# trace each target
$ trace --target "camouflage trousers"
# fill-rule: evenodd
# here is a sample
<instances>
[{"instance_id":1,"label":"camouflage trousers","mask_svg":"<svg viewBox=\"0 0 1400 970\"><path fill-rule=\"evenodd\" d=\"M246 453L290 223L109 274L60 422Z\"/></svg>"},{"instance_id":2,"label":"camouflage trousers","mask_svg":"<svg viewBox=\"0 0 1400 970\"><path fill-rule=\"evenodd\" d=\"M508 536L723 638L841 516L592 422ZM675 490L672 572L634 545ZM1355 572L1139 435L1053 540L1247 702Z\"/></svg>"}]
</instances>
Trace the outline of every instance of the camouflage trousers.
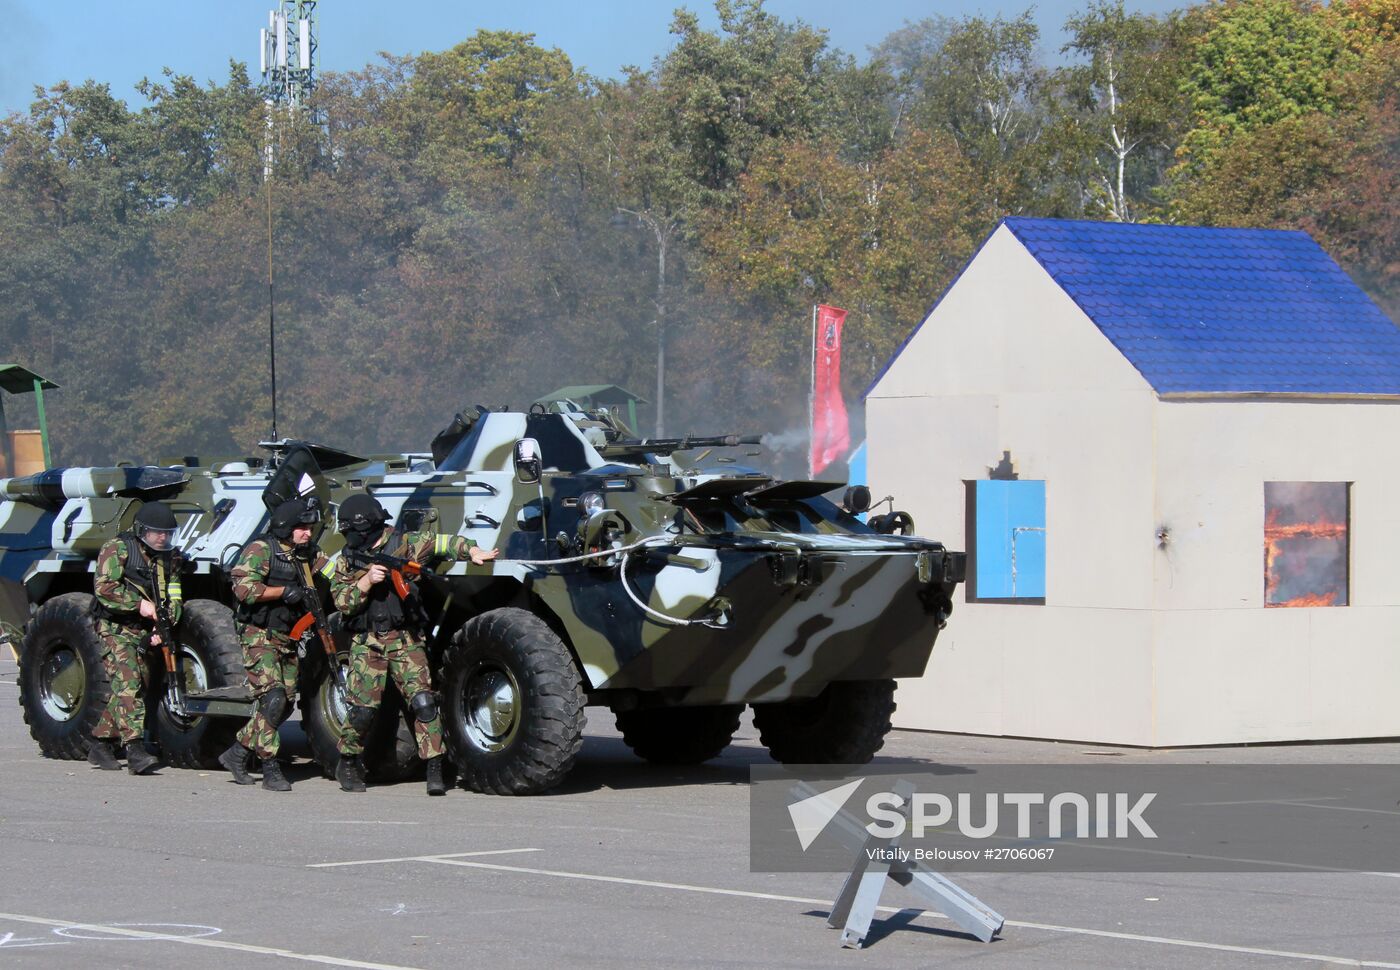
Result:
<instances>
[{"instance_id":1,"label":"camouflage trousers","mask_svg":"<svg viewBox=\"0 0 1400 970\"><path fill-rule=\"evenodd\" d=\"M421 640L405 631L390 631L383 634L359 634L352 640L347 681L348 702L355 706L377 708L381 705L383 692L388 678L392 678L406 702L419 693L432 688L427 658ZM424 724L410 713L419 756L426 759L443 755L444 749L440 716ZM339 740L340 754L352 756L362 752L365 739L348 727Z\"/></svg>"},{"instance_id":2,"label":"camouflage trousers","mask_svg":"<svg viewBox=\"0 0 1400 970\"><path fill-rule=\"evenodd\" d=\"M123 744L139 740L143 736L145 717L145 692L151 680L151 659L140 647L146 633L106 620L98 620L97 632L104 645L102 664L110 684L111 692L106 706L92 733L94 738L117 741Z\"/></svg>"},{"instance_id":3,"label":"camouflage trousers","mask_svg":"<svg viewBox=\"0 0 1400 970\"><path fill-rule=\"evenodd\" d=\"M270 722L257 700L274 688L282 688L285 692L289 709L295 695L298 671L298 657L295 643L278 637L259 627L248 625L241 629L240 636L248 682L255 700L254 714L237 734L237 741L254 752L261 758L274 758L279 750L279 728Z\"/></svg>"}]
</instances>

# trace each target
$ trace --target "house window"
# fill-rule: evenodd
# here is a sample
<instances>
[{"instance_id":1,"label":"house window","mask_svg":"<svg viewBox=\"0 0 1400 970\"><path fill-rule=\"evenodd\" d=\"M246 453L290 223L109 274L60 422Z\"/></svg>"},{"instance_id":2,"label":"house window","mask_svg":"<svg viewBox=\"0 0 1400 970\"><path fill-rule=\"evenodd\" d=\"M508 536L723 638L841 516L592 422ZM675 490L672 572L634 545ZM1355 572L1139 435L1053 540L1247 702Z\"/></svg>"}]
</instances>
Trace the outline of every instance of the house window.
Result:
<instances>
[{"instance_id":1,"label":"house window","mask_svg":"<svg viewBox=\"0 0 1400 970\"><path fill-rule=\"evenodd\" d=\"M1345 482L1265 482L1265 555L1264 560L1265 606L1272 607L1346 606L1348 602L1349 572L1349 484Z\"/></svg>"},{"instance_id":2,"label":"house window","mask_svg":"<svg viewBox=\"0 0 1400 970\"><path fill-rule=\"evenodd\" d=\"M972 537L967 600L981 602L1044 603L1046 583L1045 481L984 480L968 482L968 535Z\"/></svg>"}]
</instances>

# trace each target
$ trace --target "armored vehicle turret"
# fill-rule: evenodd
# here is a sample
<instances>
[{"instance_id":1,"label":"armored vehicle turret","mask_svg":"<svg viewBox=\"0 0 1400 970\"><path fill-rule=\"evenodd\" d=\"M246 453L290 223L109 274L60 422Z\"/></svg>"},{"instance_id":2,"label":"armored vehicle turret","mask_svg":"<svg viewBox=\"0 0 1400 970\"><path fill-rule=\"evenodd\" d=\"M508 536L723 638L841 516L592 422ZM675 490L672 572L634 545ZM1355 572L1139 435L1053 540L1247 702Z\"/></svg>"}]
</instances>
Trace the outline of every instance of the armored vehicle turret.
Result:
<instances>
[{"instance_id":1,"label":"armored vehicle turret","mask_svg":"<svg viewBox=\"0 0 1400 970\"><path fill-rule=\"evenodd\" d=\"M712 454L758 440L731 436L649 439L635 437L615 415L559 403L525 412L475 410L437 435L429 452L365 457L297 440L265 443L267 459L157 467L67 468L0 482L0 618L20 662L21 703L33 736L47 756L81 758L108 690L88 616L94 560L103 541L127 529L143 502L162 499L175 510L186 568L177 699L161 699L150 728L170 764L212 766L250 706L233 624L228 572L244 544L264 532L269 509L289 497L315 494L327 510L356 493L373 494L400 527L460 534L502 551L494 562L425 569L417 581L449 754L468 788L500 794L537 793L561 782L579 753L588 705L610 706L625 741L639 756L661 763L697 763L718 755L730 741L746 704L772 757L786 763L862 763L881 747L894 707L895 678L921 675L964 573L965 556L915 535L883 534L857 518L869 498L836 482L780 481ZM344 716L325 652L309 642L301 672L302 721L317 761L330 772ZM391 778L415 770L412 740L398 707L383 712L366 754L372 773ZM878 521L908 531L911 520L901 513ZM335 555L341 538L327 531L321 547Z\"/></svg>"}]
</instances>

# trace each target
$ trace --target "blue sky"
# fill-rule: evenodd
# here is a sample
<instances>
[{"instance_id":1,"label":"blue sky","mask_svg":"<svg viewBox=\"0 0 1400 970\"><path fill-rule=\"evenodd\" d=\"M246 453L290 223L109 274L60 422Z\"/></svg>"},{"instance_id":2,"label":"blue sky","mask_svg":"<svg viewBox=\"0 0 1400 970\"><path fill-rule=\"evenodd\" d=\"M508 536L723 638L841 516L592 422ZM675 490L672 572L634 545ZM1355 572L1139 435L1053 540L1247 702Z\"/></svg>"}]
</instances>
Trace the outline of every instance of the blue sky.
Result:
<instances>
[{"instance_id":1,"label":"blue sky","mask_svg":"<svg viewBox=\"0 0 1400 970\"><path fill-rule=\"evenodd\" d=\"M248 62L257 73L257 28L265 25L272 0L68 0L64 3L33 0L0 0L0 114L27 109L34 85L93 78L110 84L113 94L135 105L140 100L133 87L144 76L158 78L166 65L201 82L226 79L229 58ZM318 6L321 70L350 70L364 67L383 49L396 54L447 49L482 27L534 32L539 43L564 49L575 63L601 75L615 75L624 63L646 64L669 49L674 39L668 32L672 9L684 5L700 13L707 26L718 26L712 3L627 0L519 0L509 3L474 0L419 0L415 3L321 0ZM859 55L905 23L933 15L1016 15L1030 3L920 2L913 0L769 0L768 9L787 20L798 18L828 31L832 45ZM1057 58L1066 17L1086 6L1087 0L1041 0L1035 6L1047 56ZM1185 6L1184 1L1129 0L1129 9L1158 12Z\"/></svg>"}]
</instances>

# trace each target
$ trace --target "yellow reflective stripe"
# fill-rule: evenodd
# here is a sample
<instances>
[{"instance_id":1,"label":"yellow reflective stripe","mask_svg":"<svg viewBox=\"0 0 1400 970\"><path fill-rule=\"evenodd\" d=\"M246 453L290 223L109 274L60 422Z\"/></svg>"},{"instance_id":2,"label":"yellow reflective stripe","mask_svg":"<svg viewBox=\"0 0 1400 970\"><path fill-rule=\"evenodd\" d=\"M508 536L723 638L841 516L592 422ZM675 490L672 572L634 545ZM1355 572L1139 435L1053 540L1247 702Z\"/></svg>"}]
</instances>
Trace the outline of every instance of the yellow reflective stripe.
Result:
<instances>
[{"instance_id":1,"label":"yellow reflective stripe","mask_svg":"<svg viewBox=\"0 0 1400 970\"><path fill-rule=\"evenodd\" d=\"M330 558L319 571L320 575L327 579L331 579L334 575L336 568L336 558Z\"/></svg>"},{"instance_id":2,"label":"yellow reflective stripe","mask_svg":"<svg viewBox=\"0 0 1400 970\"><path fill-rule=\"evenodd\" d=\"M435 538L434 550L436 555L441 556L447 555L451 549L453 540L456 536L437 535Z\"/></svg>"}]
</instances>

